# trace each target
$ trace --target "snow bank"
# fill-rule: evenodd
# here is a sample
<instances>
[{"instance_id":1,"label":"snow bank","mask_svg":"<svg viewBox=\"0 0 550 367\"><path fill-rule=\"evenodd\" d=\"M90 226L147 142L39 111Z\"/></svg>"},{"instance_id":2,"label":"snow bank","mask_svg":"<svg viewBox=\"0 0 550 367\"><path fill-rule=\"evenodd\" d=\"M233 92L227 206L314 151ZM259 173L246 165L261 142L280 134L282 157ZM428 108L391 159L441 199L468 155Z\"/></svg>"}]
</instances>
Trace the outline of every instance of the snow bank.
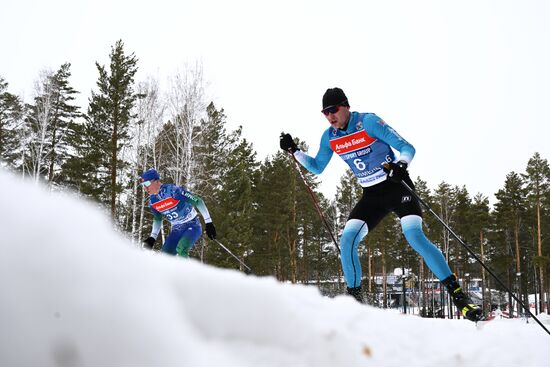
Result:
<instances>
[{"instance_id":1,"label":"snow bank","mask_svg":"<svg viewBox=\"0 0 550 367\"><path fill-rule=\"evenodd\" d=\"M500 366L506 365L547 366L547 348L550 338L536 323L495 320L479 330L469 321L424 319L359 305L349 297L324 298L312 287L281 284L269 277L261 278L203 265L196 261L176 258L137 249L114 231L107 218L89 204L67 195L53 194L1 171L0 182L5 191L1 199L0 226L1 230L0 265L0 366L66 366L77 367L118 366L222 366L226 367L265 366L423 366Z\"/></svg>"}]
</instances>

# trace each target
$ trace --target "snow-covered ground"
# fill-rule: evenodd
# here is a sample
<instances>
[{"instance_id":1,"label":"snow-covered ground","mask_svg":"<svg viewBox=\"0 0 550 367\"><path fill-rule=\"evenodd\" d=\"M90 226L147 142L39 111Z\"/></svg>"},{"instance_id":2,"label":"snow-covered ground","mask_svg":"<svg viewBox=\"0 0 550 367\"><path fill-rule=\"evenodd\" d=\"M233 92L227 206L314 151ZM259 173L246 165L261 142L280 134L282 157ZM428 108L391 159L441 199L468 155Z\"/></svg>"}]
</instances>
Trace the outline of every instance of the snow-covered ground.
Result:
<instances>
[{"instance_id":1,"label":"snow-covered ground","mask_svg":"<svg viewBox=\"0 0 550 367\"><path fill-rule=\"evenodd\" d=\"M362 306L346 295L330 299L321 296L314 287L282 284L269 277L262 278L204 265L197 262L137 249L113 230L107 218L92 206L67 195L53 194L2 171L0 175L1 194L0 229L0 366L122 367L217 366L231 367L290 366L377 366L438 367L469 366L548 366L550 336L535 323L518 320L494 320L480 330L470 321L428 319ZM540 316L549 328L550 318Z\"/></svg>"}]
</instances>

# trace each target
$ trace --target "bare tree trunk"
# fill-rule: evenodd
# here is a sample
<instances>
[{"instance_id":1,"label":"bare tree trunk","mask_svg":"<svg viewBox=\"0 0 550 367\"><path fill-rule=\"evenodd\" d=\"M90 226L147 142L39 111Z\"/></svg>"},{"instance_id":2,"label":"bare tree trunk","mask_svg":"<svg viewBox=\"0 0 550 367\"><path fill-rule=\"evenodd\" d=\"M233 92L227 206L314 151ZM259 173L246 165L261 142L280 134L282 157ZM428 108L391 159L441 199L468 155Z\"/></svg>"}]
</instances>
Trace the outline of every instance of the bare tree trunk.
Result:
<instances>
[{"instance_id":1,"label":"bare tree trunk","mask_svg":"<svg viewBox=\"0 0 550 367\"><path fill-rule=\"evenodd\" d=\"M137 178L139 174L140 161L139 152L141 144L142 123L138 122L138 128L137 141L135 145L135 177L133 181L132 190L132 198L133 196L132 205L132 218L131 233L132 243L135 244L136 238L140 236L138 236L137 232L141 232L137 227L137 201L139 193L138 191L139 187Z\"/></svg>"},{"instance_id":2,"label":"bare tree trunk","mask_svg":"<svg viewBox=\"0 0 550 367\"><path fill-rule=\"evenodd\" d=\"M450 244L450 234L446 229L444 226L442 229L443 247L447 263L449 262ZM447 224L450 224L450 210L447 202L441 202L441 210L440 215Z\"/></svg>"},{"instance_id":3,"label":"bare tree trunk","mask_svg":"<svg viewBox=\"0 0 550 367\"><path fill-rule=\"evenodd\" d=\"M376 282L376 265L375 261L374 250L371 250L371 261L372 277L371 281L372 287L373 297L376 301L377 306L379 307L379 299L378 290Z\"/></svg>"},{"instance_id":4,"label":"bare tree trunk","mask_svg":"<svg viewBox=\"0 0 550 367\"><path fill-rule=\"evenodd\" d=\"M41 170L44 163L44 154L47 132L51 124L52 95L52 86L50 81L48 81L52 74L50 71L43 71L39 79L35 83L35 90L37 97L41 97L37 101L35 114L36 125L37 130L34 133L33 139L35 144L31 140L31 156L32 176L35 182L39 181Z\"/></svg>"},{"instance_id":5,"label":"bare tree trunk","mask_svg":"<svg viewBox=\"0 0 550 367\"><path fill-rule=\"evenodd\" d=\"M372 258L372 253L371 246L368 246L367 250L368 268L368 289L369 295L372 291L372 264L371 266Z\"/></svg>"},{"instance_id":6,"label":"bare tree trunk","mask_svg":"<svg viewBox=\"0 0 550 367\"><path fill-rule=\"evenodd\" d=\"M52 134L50 146L51 146L50 151L49 157L50 161L48 172L48 180L50 187L52 186L55 172L56 149L58 144L58 140L62 139L57 134L58 130L57 127L59 123L59 110L60 94L59 91L56 95L56 104L55 102L56 109L53 114L52 118L53 124Z\"/></svg>"},{"instance_id":7,"label":"bare tree trunk","mask_svg":"<svg viewBox=\"0 0 550 367\"><path fill-rule=\"evenodd\" d=\"M540 206L540 202L537 197L537 242L538 246L537 251L537 255L542 258L542 250L541 229ZM544 299L544 287L542 286L539 288L540 292L539 298L540 302L539 309L540 307L540 312L544 312L544 306L545 308ZM543 283L544 277L544 269L541 263L539 266L539 277ZM550 310L550 306L547 306L547 310Z\"/></svg>"},{"instance_id":8,"label":"bare tree trunk","mask_svg":"<svg viewBox=\"0 0 550 367\"><path fill-rule=\"evenodd\" d=\"M419 309L424 310L423 314L425 317L426 313L426 295L425 288L426 290L425 277L425 271L424 262L422 257L419 257L419 286L420 290L419 295L420 299L418 303L419 303Z\"/></svg>"},{"instance_id":9,"label":"bare tree trunk","mask_svg":"<svg viewBox=\"0 0 550 367\"><path fill-rule=\"evenodd\" d=\"M290 275L290 279L292 283L296 283L297 277L296 249L296 239L291 233L294 227L295 223L295 219L296 213L294 208L293 217L291 224L287 225L286 231L287 243L289 254Z\"/></svg>"},{"instance_id":10,"label":"bare tree trunk","mask_svg":"<svg viewBox=\"0 0 550 367\"><path fill-rule=\"evenodd\" d=\"M487 310L486 305L486 298L485 294L486 290L486 277L485 268L482 267L482 297L482 308L485 312ZM480 259L483 264L484 262L484 245L483 232L484 231L480 230Z\"/></svg>"},{"instance_id":11,"label":"bare tree trunk","mask_svg":"<svg viewBox=\"0 0 550 367\"><path fill-rule=\"evenodd\" d=\"M388 307L387 296L387 280L386 263L385 254L386 252L385 247L382 247L382 263L383 283L383 308L387 308Z\"/></svg>"},{"instance_id":12,"label":"bare tree trunk","mask_svg":"<svg viewBox=\"0 0 550 367\"><path fill-rule=\"evenodd\" d=\"M516 273L514 278L516 281L515 280L515 285L517 297L519 299L521 298L519 286L519 277L521 273L521 265L520 261L521 257L520 255L519 238L519 223L517 220L516 223L514 230L514 236L516 256ZM518 318L521 313L521 307L518 301L517 306L517 310Z\"/></svg>"},{"instance_id":13,"label":"bare tree trunk","mask_svg":"<svg viewBox=\"0 0 550 367\"><path fill-rule=\"evenodd\" d=\"M280 270L282 267L282 263L280 250L281 246L277 246L277 243L280 237L279 229L274 232L273 245L276 248L277 252L277 257L273 262L273 272L276 278L281 281L283 280L282 274L281 274Z\"/></svg>"},{"instance_id":14,"label":"bare tree trunk","mask_svg":"<svg viewBox=\"0 0 550 367\"><path fill-rule=\"evenodd\" d=\"M303 283L309 283L310 276L309 273L309 264L308 266L309 261L308 256L309 256L307 239L309 234L307 232L307 228L305 228L304 231L303 249L302 264L302 271L298 273L302 273L301 278Z\"/></svg>"},{"instance_id":15,"label":"bare tree trunk","mask_svg":"<svg viewBox=\"0 0 550 367\"><path fill-rule=\"evenodd\" d=\"M111 189L110 208L111 212L111 216L115 221L116 217L116 204L117 192L116 188L117 180L118 146L118 136L119 118L118 109L115 109L112 123L113 129L111 136L111 162L110 166L111 182L110 181ZM118 105L115 101L115 106Z\"/></svg>"},{"instance_id":16,"label":"bare tree trunk","mask_svg":"<svg viewBox=\"0 0 550 367\"><path fill-rule=\"evenodd\" d=\"M139 187L137 179L133 181L132 192L132 215L131 232L132 244L136 244L136 240L138 236L138 232L142 232L137 229L137 211L138 207L137 204L137 200L139 193Z\"/></svg>"},{"instance_id":17,"label":"bare tree trunk","mask_svg":"<svg viewBox=\"0 0 550 367\"><path fill-rule=\"evenodd\" d=\"M492 295L491 286L491 282L490 278L487 278L487 283L488 295L489 311L492 311L492 299L493 299Z\"/></svg>"}]
</instances>

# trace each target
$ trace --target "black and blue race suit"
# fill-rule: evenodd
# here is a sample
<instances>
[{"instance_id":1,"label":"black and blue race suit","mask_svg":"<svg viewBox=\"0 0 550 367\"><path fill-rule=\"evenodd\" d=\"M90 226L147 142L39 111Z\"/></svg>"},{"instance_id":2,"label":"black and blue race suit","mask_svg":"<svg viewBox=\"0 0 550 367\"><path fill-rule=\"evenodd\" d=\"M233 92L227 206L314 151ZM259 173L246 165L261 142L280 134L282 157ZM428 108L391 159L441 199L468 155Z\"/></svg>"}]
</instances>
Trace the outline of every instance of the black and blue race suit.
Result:
<instances>
[{"instance_id":1,"label":"black and blue race suit","mask_svg":"<svg viewBox=\"0 0 550 367\"><path fill-rule=\"evenodd\" d=\"M415 149L392 128L375 114L352 112L346 129L329 128L322 134L319 150L316 156L312 157L299 150L294 153L297 160L312 173L319 174L325 169L334 153L338 154L349 166L363 188L363 195L350 214L341 237L341 259L345 280L350 289L361 285L361 267L358 255L358 247L361 240L391 211L395 212L400 218L403 232L408 242L424 259L428 266L441 281L451 275L451 271L440 250L426 238L422 230L422 215L419 203L401 184L389 181L383 167L384 163L400 161L410 164L415 154ZM400 157L396 158L393 148L399 152ZM412 183L407 177L408 182L412 187Z\"/></svg>"}]
</instances>

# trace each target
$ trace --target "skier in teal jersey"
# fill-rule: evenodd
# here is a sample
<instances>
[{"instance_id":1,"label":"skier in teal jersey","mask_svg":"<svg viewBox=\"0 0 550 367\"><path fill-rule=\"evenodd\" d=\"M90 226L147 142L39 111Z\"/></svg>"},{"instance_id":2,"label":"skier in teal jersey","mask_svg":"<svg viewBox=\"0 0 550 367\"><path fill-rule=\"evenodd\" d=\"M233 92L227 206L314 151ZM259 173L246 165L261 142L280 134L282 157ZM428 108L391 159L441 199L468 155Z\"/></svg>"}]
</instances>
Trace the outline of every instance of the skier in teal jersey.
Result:
<instances>
[{"instance_id":1,"label":"skier in teal jersey","mask_svg":"<svg viewBox=\"0 0 550 367\"><path fill-rule=\"evenodd\" d=\"M160 180L160 176L155 169L149 169L142 174L140 180L140 184L150 196L149 203L150 208L153 215L153 225L151 235L144 241L146 248L152 249L160 231L163 218L168 219L171 224L171 230L162 247L162 251L169 254L188 257L189 251L200 237L202 233L202 228L197 213L196 209L201 213L206 225L206 233L210 239L216 239L216 231L211 219L207 208L203 200L198 196L193 194L182 187L172 184L162 184Z\"/></svg>"},{"instance_id":2,"label":"skier in teal jersey","mask_svg":"<svg viewBox=\"0 0 550 367\"><path fill-rule=\"evenodd\" d=\"M280 138L280 148L291 153L306 169L315 174L320 174L325 169L334 153L338 154L349 166L363 188L363 195L350 213L341 237L341 261L348 293L363 303L361 288L361 266L358 254L359 242L390 212L394 212L400 219L403 233L410 246L423 257L427 265L449 290L454 302L465 317L473 321L479 320L482 315L480 307L474 304L463 291L440 250L424 235L422 228L422 211L419 203L401 183L402 180L414 188L407 170L415 154L415 148L403 138L381 118L372 113L351 112L348 100L341 88L331 88L326 91L322 100L322 112L331 126L322 134L319 150L314 158L300 151L290 134L282 134ZM397 158L392 147L400 153Z\"/></svg>"}]
</instances>

